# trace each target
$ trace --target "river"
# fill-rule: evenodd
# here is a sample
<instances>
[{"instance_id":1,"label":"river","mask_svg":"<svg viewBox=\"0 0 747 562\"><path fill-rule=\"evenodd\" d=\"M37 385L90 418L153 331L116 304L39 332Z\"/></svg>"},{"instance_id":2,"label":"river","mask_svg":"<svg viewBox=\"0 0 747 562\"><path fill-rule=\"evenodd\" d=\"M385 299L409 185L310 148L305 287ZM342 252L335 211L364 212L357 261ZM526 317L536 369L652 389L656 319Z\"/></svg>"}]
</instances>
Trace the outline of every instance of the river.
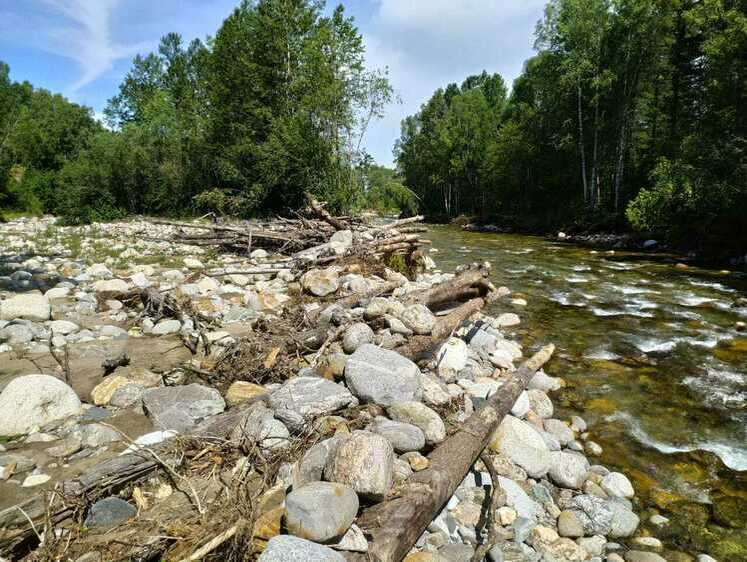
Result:
<instances>
[{"instance_id":1,"label":"river","mask_svg":"<svg viewBox=\"0 0 747 562\"><path fill-rule=\"evenodd\" d=\"M737 331L737 322L747 321L747 306L737 300L747 295L747 274L689 267L678 256L595 250L529 236L464 232L456 228L435 226L428 230L438 266L446 272L467 261L489 261L493 266L492 282L506 286L529 303L524 307L514 307L501 300L495 311L516 311L523 323L508 331L529 350L552 341L559 349L546 372L566 379L567 386L553 397L562 418L577 413L589 422L591 439L603 446L602 462L626 473L634 483L644 523L655 512L668 517L671 523L651 531L666 544L672 560L693 560L684 554L707 552L721 561L747 560L747 334Z\"/></svg>"}]
</instances>

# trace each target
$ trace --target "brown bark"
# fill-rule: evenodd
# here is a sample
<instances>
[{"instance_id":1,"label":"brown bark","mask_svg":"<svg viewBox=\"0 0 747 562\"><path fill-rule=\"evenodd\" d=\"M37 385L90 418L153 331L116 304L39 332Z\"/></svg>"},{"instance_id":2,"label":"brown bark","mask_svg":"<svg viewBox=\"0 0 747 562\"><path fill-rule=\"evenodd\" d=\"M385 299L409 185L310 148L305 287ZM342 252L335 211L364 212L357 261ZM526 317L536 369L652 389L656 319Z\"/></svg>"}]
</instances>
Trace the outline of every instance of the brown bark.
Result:
<instances>
[{"instance_id":1,"label":"brown bark","mask_svg":"<svg viewBox=\"0 0 747 562\"><path fill-rule=\"evenodd\" d=\"M311 209L318 217L332 226L337 230L344 230L349 229L349 225L334 217L325 209L323 205L310 194L306 193L307 200Z\"/></svg>"},{"instance_id":2,"label":"brown bark","mask_svg":"<svg viewBox=\"0 0 747 562\"><path fill-rule=\"evenodd\" d=\"M476 412L468 419L458 431L441 444L428 456L429 468L410 477L401 495L366 509L356 523L371 537L368 553L360 558L382 562L396 562L402 560L452 495L478 457L488 444L492 435L507 414L536 371L548 361L554 351L554 346L550 345L543 348L521 366L501 388L500 392L495 394Z\"/></svg>"},{"instance_id":3,"label":"brown bark","mask_svg":"<svg viewBox=\"0 0 747 562\"><path fill-rule=\"evenodd\" d=\"M423 304L427 306L432 306L443 303L458 300L461 291L474 285L483 283L489 276L490 270L487 265L483 264L473 267L458 275L450 281L435 286L430 289L409 296L406 300L406 304Z\"/></svg>"}]
</instances>

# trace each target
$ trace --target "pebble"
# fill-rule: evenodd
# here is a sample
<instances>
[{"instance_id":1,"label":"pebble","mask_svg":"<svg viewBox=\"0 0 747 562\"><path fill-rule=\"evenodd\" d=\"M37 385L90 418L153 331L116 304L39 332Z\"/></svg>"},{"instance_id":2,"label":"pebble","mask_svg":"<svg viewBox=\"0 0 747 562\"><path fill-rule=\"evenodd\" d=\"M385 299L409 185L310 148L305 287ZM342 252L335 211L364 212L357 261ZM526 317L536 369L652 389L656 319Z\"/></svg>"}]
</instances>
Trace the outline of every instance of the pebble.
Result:
<instances>
[{"instance_id":1,"label":"pebble","mask_svg":"<svg viewBox=\"0 0 747 562\"><path fill-rule=\"evenodd\" d=\"M427 444L432 445L438 444L444 440L446 436L446 429L443 421L439 415L433 410L427 406L419 402L399 402L388 408L387 412L390 418L396 421L411 424L419 428L423 433Z\"/></svg>"},{"instance_id":2,"label":"pebble","mask_svg":"<svg viewBox=\"0 0 747 562\"><path fill-rule=\"evenodd\" d=\"M33 474L26 477L21 486L25 488L37 486L45 483L51 480L51 476L44 474Z\"/></svg>"},{"instance_id":3,"label":"pebble","mask_svg":"<svg viewBox=\"0 0 747 562\"><path fill-rule=\"evenodd\" d=\"M117 497L112 496L98 501L92 505L84 521L84 526L89 527L102 527L106 528L113 527L133 517L137 514L137 508L131 504Z\"/></svg>"}]
</instances>

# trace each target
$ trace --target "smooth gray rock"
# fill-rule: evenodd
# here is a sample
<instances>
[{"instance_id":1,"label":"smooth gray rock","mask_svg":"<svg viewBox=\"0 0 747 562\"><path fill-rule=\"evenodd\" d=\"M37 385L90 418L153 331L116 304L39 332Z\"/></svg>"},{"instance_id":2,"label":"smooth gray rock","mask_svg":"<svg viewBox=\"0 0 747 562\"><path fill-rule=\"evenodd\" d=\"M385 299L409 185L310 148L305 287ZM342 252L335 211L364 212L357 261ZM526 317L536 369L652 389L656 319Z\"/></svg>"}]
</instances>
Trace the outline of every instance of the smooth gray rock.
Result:
<instances>
[{"instance_id":1,"label":"smooth gray rock","mask_svg":"<svg viewBox=\"0 0 747 562\"><path fill-rule=\"evenodd\" d=\"M339 445L344 441L349 438L349 435L340 433L335 435L316 444L309 449L300 460L295 463L293 469L293 484L294 488L300 487L308 483L322 480L325 467L329 458L336 450Z\"/></svg>"},{"instance_id":2,"label":"smooth gray rock","mask_svg":"<svg viewBox=\"0 0 747 562\"><path fill-rule=\"evenodd\" d=\"M546 419L543 424L545 431L557 439L560 444L564 446L566 445L575 439L575 435L572 429L568 425L561 421L556 419Z\"/></svg>"},{"instance_id":3,"label":"smooth gray rock","mask_svg":"<svg viewBox=\"0 0 747 562\"><path fill-rule=\"evenodd\" d=\"M539 478L547 474L551 463L551 456L546 444L536 429L529 424L509 414L503 420L491 439L490 445L491 449L502 454L525 470L527 474L535 478Z\"/></svg>"},{"instance_id":4,"label":"smooth gray rock","mask_svg":"<svg viewBox=\"0 0 747 562\"><path fill-rule=\"evenodd\" d=\"M550 453L550 467L548 473L551 480L558 485L565 488L576 489L580 489L583 485L589 466L587 459L582 455L564 451L554 451Z\"/></svg>"},{"instance_id":5,"label":"smooth gray rock","mask_svg":"<svg viewBox=\"0 0 747 562\"><path fill-rule=\"evenodd\" d=\"M418 427L412 424L389 420L382 416L378 416L374 421L367 429L372 432L383 436L390 442L396 453L403 453L413 451L419 451L424 448L426 441L423 431Z\"/></svg>"},{"instance_id":6,"label":"smooth gray rock","mask_svg":"<svg viewBox=\"0 0 747 562\"><path fill-rule=\"evenodd\" d=\"M259 562L346 562L345 557L341 554L326 546L322 545L297 537L289 535L278 535L269 540L266 548L258 558Z\"/></svg>"},{"instance_id":7,"label":"smooth gray rock","mask_svg":"<svg viewBox=\"0 0 747 562\"><path fill-rule=\"evenodd\" d=\"M385 407L390 406L398 402L411 401L420 401L422 394L422 389L420 377L421 373L417 365L393 351L383 349L371 344L365 344L356 350L349 358L345 367L345 379L348 386L354 394L364 402L372 402Z\"/></svg>"},{"instance_id":8,"label":"smooth gray rock","mask_svg":"<svg viewBox=\"0 0 747 562\"><path fill-rule=\"evenodd\" d=\"M286 524L290 533L296 536L323 543L342 537L350 527L355 519L359 506L358 497L352 489L339 483L325 482L318 481L310 483L294 490L286 497Z\"/></svg>"},{"instance_id":9,"label":"smooth gray rock","mask_svg":"<svg viewBox=\"0 0 747 562\"><path fill-rule=\"evenodd\" d=\"M539 503L529 497L529 496L515 481L499 475L499 484L506 494L506 505L513 508L519 516L527 519L536 520L542 514L543 510Z\"/></svg>"},{"instance_id":10,"label":"smooth gray rock","mask_svg":"<svg viewBox=\"0 0 747 562\"><path fill-rule=\"evenodd\" d=\"M339 287L339 271L337 267L332 267L324 269L312 269L305 273L301 278L301 283L304 289L313 295L322 297L336 292Z\"/></svg>"},{"instance_id":11,"label":"smooth gray rock","mask_svg":"<svg viewBox=\"0 0 747 562\"><path fill-rule=\"evenodd\" d=\"M601 488L611 497L628 498L634 497L634 490L632 485L628 478L624 474L617 472L611 472L603 478L600 484Z\"/></svg>"},{"instance_id":12,"label":"smooth gray rock","mask_svg":"<svg viewBox=\"0 0 747 562\"><path fill-rule=\"evenodd\" d=\"M424 434L426 443L430 445L434 445L443 441L446 436L446 430L444 422L438 414L433 410L420 402L409 401L405 402L398 402L388 408L387 413L392 420L413 425L419 428Z\"/></svg>"},{"instance_id":13,"label":"smooth gray rock","mask_svg":"<svg viewBox=\"0 0 747 562\"><path fill-rule=\"evenodd\" d=\"M607 504L612 513L610 528L608 535L611 539L631 537L638 527L640 521L638 516L622 502L614 500L610 500Z\"/></svg>"},{"instance_id":14,"label":"smooth gray rock","mask_svg":"<svg viewBox=\"0 0 747 562\"><path fill-rule=\"evenodd\" d=\"M474 547L468 544L453 543L445 545L438 549L438 554L445 560L449 562L470 562L474 553Z\"/></svg>"},{"instance_id":15,"label":"smooth gray rock","mask_svg":"<svg viewBox=\"0 0 747 562\"><path fill-rule=\"evenodd\" d=\"M415 334L426 335L431 333L436 323L436 319L432 312L425 305L419 304L415 304L406 307L398 317L408 329L412 330Z\"/></svg>"},{"instance_id":16,"label":"smooth gray rock","mask_svg":"<svg viewBox=\"0 0 747 562\"><path fill-rule=\"evenodd\" d=\"M81 425L72 433L80 439L83 447L98 447L105 444L119 441L123 438L119 431L111 427L96 423Z\"/></svg>"},{"instance_id":17,"label":"smooth gray rock","mask_svg":"<svg viewBox=\"0 0 747 562\"><path fill-rule=\"evenodd\" d=\"M13 346L26 344L32 341L34 337L33 331L27 326L23 324L10 324L1 329L0 330L0 343L3 342Z\"/></svg>"},{"instance_id":18,"label":"smooth gray rock","mask_svg":"<svg viewBox=\"0 0 747 562\"><path fill-rule=\"evenodd\" d=\"M225 408L225 403L218 390L194 383L184 386L162 387L145 390L143 397L143 405L155 428L159 430L174 430L182 432L190 428L203 418L223 412Z\"/></svg>"},{"instance_id":19,"label":"smooth gray rock","mask_svg":"<svg viewBox=\"0 0 747 562\"><path fill-rule=\"evenodd\" d=\"M354 431L349 438L342 442L330 456L324 471L324 476L326 480L347 485L362 496L375 501L383 500L389 492L393 482L393 472L394 452L390 443L382 436L366 431Z\"/></svg>"},{"instance_id":20,"label":"smooth gray rock","mask_svg":"<svg viewBox=\"0 0 747 562\"><path fill-rule=\"evenodd\" d=\"M98 501L92 505L84 522L84 526L89 527L113 527L133 517L137 514L137 508L131 504L119 498L111 496Z\"/></svg>"},{"instance_id":21,"label":"smooth gray rock","mask_svg":"<svg viewBox=\"0 0 747 562\"><path fill-rule=\"evenodd\" d=\"M51 308L48 299L43 295L37 292L26 293L15 295L0 302L0 319L5 320L23 319L40 322L48 320L51 314Z\"/></svg>"},{"instance_id":22,"label":"smooth gray rock","mask_svg":"<svg viewBox=\"0 0 747 562\"><path fill-rule=\"evenodd\" d=\"M72 388L57 378L47 375L39 374L22 376L14 379L5 387L0 395L0 436L12 436L28 433L37 427L41 427L53 421L59 420L79 413L81 406L81 402Z\"/></svg>"},{"instance_id":23,"label":"smooth gray rock","mask_svg":"<svg viewBox=\"0 0 747 562\"><path fill-rule=\"evenodd\" d=\"M288 380L279 388L271 393L269 397L270 407L275 410L275 416L289 426L295 428L303 426L308 418L331 413L343 408L357 405L358 401L344 386L320 377L300 376Z\"/></svg>"},{"instance_id":24,"label":"smooth gray rock","mask_svg":"<svg viewBox=\"0 0 747 562\"><path fill-rule=\"evenodd\" d=\"M345 353L352 354L363 345L373 342L374 332L366 323L358 322L360 323L355 323L345 331L342 342L343 349Z\"/></svg>"},{"instance_id":25,"label":"smooth gray rock","mask_svg":"<svg viewBox=\"0 0 747 562\"><path fill-rule=\"evenodd\" d=\"M266 407L264 403L260 401L253 404L243 416L241 420L232 431L230 437L232 441L243 443L247 442L251 445L256 445L263 451L277 450L288 446L290 437L287 427L280 421L274 418L273 412Z\"/></svg>"},{"instance_id":26,"label":"smooth gray rock","mask_svg":"<svg viewBox=\"0 0 747 562\"><path fill-rule=\"evenodd\" d=\"M109 400L109 405L121 408L127 408L139 403L142 399L146 389L144 386L137 384L126 384L116 389Z\"/></svg>"}]
</instances>

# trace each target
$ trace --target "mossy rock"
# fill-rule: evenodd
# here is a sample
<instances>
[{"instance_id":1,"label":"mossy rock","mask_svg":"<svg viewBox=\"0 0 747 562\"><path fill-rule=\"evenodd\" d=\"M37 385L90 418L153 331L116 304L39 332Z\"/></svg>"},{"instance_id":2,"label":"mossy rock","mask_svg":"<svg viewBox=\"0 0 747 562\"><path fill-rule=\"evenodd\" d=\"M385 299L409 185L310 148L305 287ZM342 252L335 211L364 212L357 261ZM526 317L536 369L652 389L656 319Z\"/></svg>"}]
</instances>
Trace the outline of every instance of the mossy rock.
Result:
<instances>
[{"instance_id":1,"label":"mossy rock","mask_svg":"<svg viewBox=\"0 0 747 562\"><path fill-rule=\"evenodd\" d=\"M745 500L734 496L721 494L715 494L712 499L713 501L713 515L716 522L723 526L738 529L747 529L747 513Z\"/></svg>"}]
</instances>

